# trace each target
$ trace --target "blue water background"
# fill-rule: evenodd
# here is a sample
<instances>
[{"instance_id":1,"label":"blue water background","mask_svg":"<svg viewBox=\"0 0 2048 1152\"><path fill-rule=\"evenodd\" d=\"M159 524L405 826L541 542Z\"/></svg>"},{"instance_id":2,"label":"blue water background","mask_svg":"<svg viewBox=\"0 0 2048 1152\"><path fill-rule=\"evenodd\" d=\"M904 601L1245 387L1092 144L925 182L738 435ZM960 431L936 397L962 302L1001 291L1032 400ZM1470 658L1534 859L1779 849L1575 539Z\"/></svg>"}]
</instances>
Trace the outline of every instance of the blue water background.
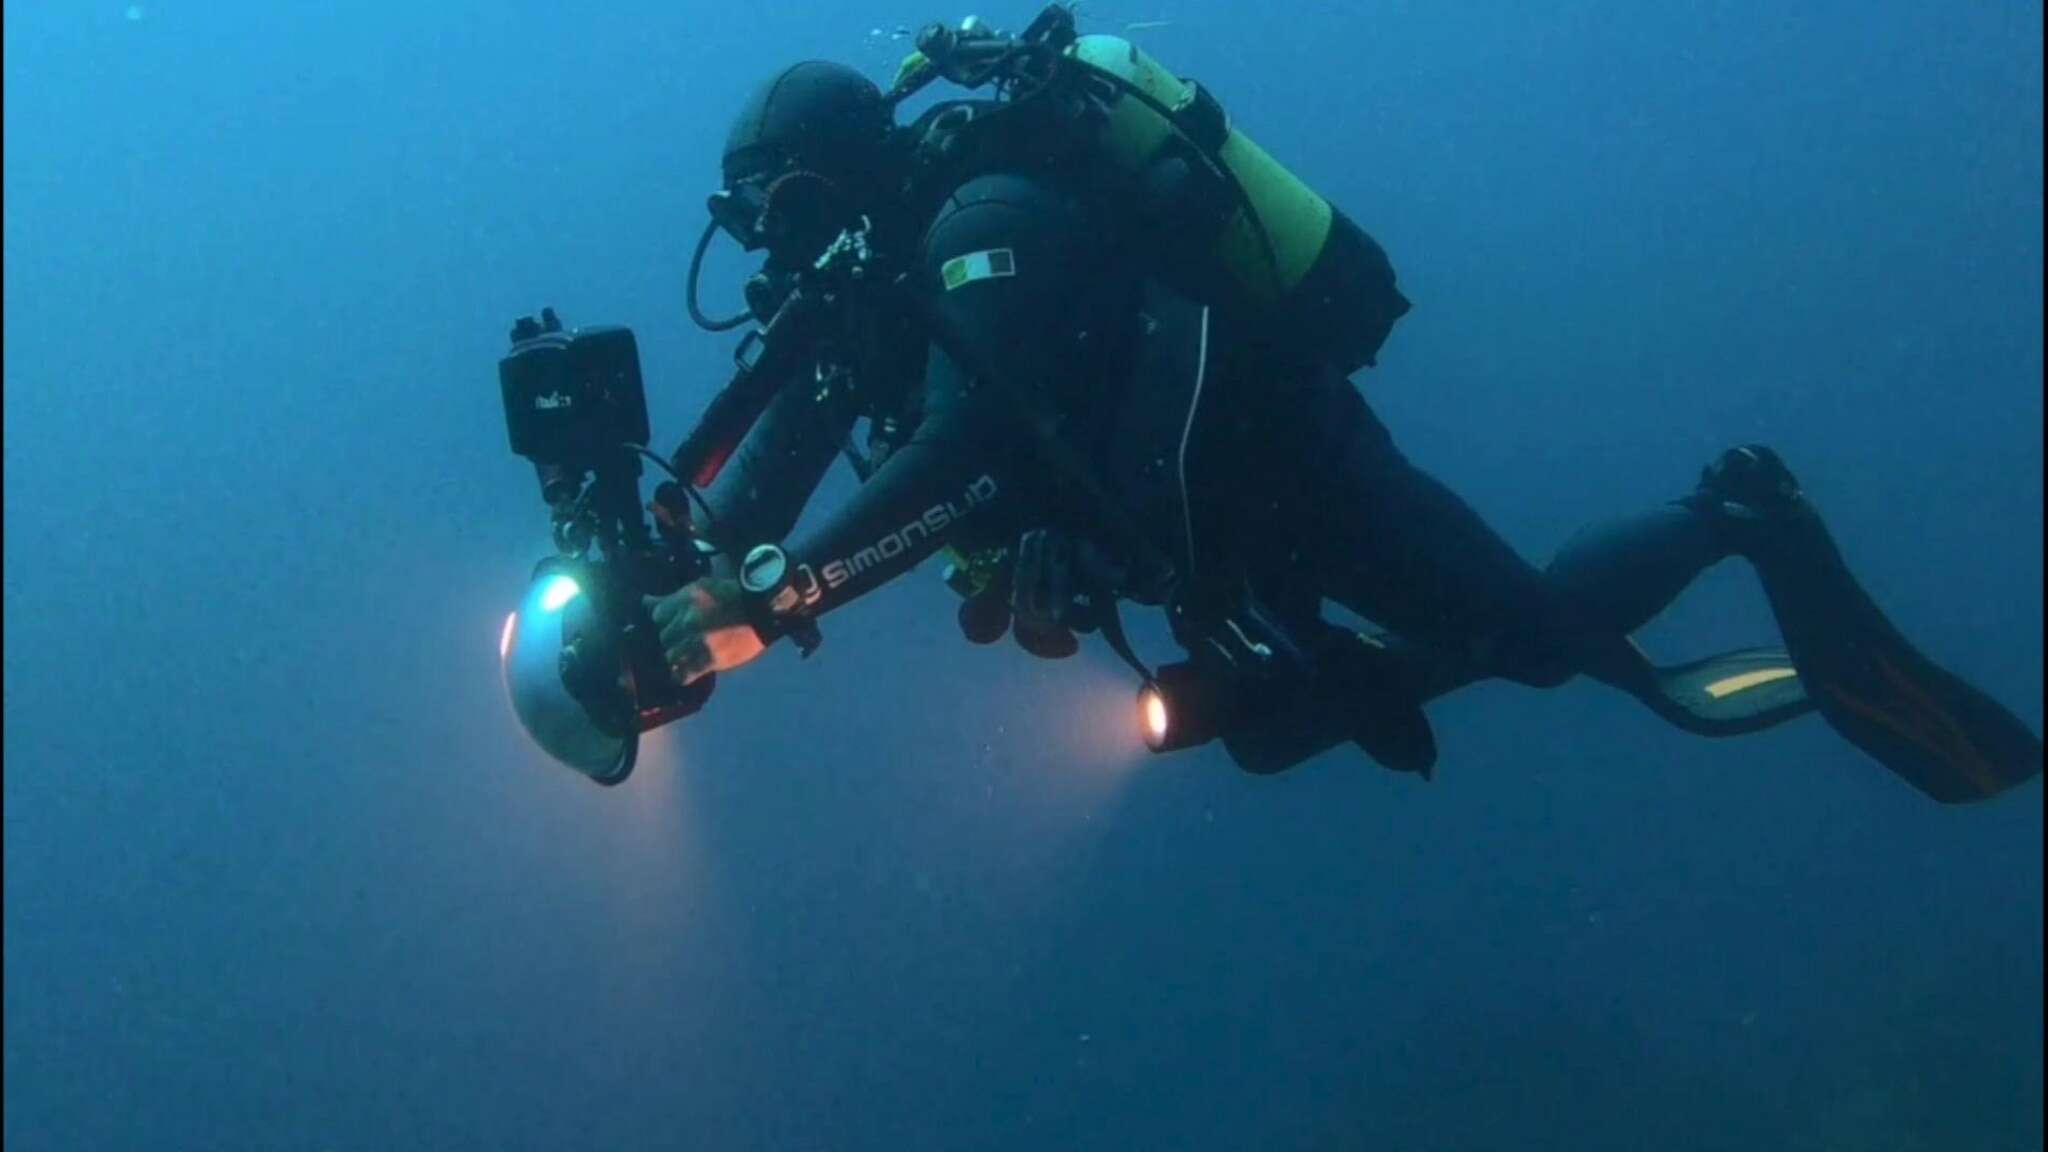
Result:
<instances>
[{"instance_id":1,"label":"blue water background","mask_svg":"<svg viewBox=\"0 0 2048 1152\"><path fill-rule=\"evenodd\" d=\"M5 1138L10 1149L1830 1149L2021 1152L2042 1146L2042 808L2039 782L1984 807L1936 808L1809 720L1744 742L1696 741L1600 688L1479 687L1435 706L1444 757L1434 784L1334 754L1278 780L1238 775L1215 750L1155 761L1134 750L1127 678L1099 647L1062 666L961 644L935 571L904 580L833 620L815 660L778 651L726 681L706 714L653 740L632 782L608 792L549 765L521 739L500 692L494 642L547 533L527 467L506 453L493 369L510 318L544 304L639 331L660 438L676 437L719 380L728 345L683 321L678 288L730 112L765 71L799 56L838 56L887 79L905 26L965 14L886 4L44 3L5 6ZM1362 384L1402 445L1539 560L1583 522L1677 496L1721 447L1761 439L1793 462L1867 584L1908 633L2040 727L2042 678L2042 12L2023 1L1118 3L1083 12L1093 29L1166 21L1132 35L1225 100L1237 123L1379 237L1416 305ZM1770 616L1745 569L1713 571L1645 639L1667 656L1772 637ZM721 306L743 266L722 255L710 272Z\"/></svg>"}]
</instances>

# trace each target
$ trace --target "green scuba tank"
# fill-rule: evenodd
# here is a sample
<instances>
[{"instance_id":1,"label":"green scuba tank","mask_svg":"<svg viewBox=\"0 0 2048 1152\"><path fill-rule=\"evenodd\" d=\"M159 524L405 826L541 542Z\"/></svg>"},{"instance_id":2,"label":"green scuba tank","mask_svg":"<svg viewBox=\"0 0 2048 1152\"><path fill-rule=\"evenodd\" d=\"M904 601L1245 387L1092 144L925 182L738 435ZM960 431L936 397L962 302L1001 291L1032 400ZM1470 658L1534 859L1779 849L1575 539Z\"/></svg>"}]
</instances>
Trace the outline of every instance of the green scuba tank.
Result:
<instances>
[{"instance_id":1,"label":"green scuba tank","mask_svg":"<svg viewBox=\"0 0 2048 1152\"><path fill-rule=\"evenodd\" d=\"M1289 351L1351 372L1372 363L1395 321L1409 309L1382 248L1336 208L1232 124L1216 99L1197 83L1178 77L1134 44L1114 35L1080 35L1063 52L1068 59L1110 80L1096 144L1100 157L1132 177L1139 218L1155 222L1160 235L1172 238L1164 277L1202 302L1236 309L1273 330Z\"/></svg>"},{"instance_id":2,"label":"green scuba tank","mask_svg":"<svg viewBox=\"0 0 2048 1152\"><path fill-rule=\"evenodd\" d=\"M1155 275L1178 291L1212 307L1287 359L1331 365L1348 374L1372 363L1396 320L1409 309L1384 250L1352 221L1233 125L1216 99L1197 83L1178 77L1128 40L1112 35L1077 35L1069 8L1053 4L1022 37L1009 37L971 20L956 31L934 25L920 37L920 48L903 62L892 91L897 100L941 76L971 89L993 84L1003 96L994 113L949 112L926 137L935 152L970 154L978 164L1053 156L1091 166L1121 186L1128 221L1148 234Z\"/></svg>"},{"instance_id":3,"label":"green scuba tank","mask_svg":"<svg viewBox=\"0 0 2048 1152\"><path fill-rule=\"evenodd\" d=\"M1280 299L1300 283L1327 242L1333 218L1332 206L1232 125L1207 91L1174 75L1132 43L1113 35L1080 36L1066 54L1083 65L1116 77L1157 103L1143 102L1122 85L1107 106L1108 118L1100 137L1102 156L1135 175L1168 158L1183 141L1209 153L1243 190L1248 203L1237 205L1211 241L1215 259L1249 295L1268 300ZM1160 110L1172 113L1173 121L1161 117Z\"/></svg>"},{"instance_id":4,"label":"green scuba tank","mask_svg":"<svg viewBox=\"0 0 2048 1152\"><path fill-rule=\"evenodd\" d=\"M999 98L984 109L943 103L908 128L941 196L976 170L1046 162L1087 164L1122 184L1127 218L1147 230L1157 280L1190 300L1217 307L1236 329L1261 340L1268 359L1333 367L1348 375L1372 363L1395 323L1409 308L1383 249L1346 216L1235 127L1214 97L1118 36L1075 34L1071 8L1054 3L1019 37L1007 36L970 17L956 29L931 24L919 36L919 48L903 59L885 100L893 107L942 77L968 90L995 86ZM948 547L948 584L967 601L986 591L1005 558L999 549L969 555Z\"/></svg>"}]
</instances>

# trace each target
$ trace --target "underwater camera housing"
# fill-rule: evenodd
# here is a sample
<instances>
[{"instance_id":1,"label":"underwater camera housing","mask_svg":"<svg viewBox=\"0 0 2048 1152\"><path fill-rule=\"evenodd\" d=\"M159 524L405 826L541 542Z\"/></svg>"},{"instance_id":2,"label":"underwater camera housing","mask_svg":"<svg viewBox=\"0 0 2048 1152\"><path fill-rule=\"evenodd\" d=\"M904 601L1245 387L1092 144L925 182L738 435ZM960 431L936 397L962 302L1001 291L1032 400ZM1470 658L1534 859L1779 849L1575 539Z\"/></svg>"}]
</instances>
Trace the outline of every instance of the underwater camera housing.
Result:
<instances>
[{"instance_id":1,"label":"underwater camera housing","mask_svg":"<svg viewBox=\"0 0 2048 1152\"><path fill-rule=\"evenodd\" d=\"M631 775L641 733L697 712L713 692L713 676L683 688L671 676L641 597L667 594L707 572L710 553L690 532L687 516L659 517L650 530L640 495L641 460L649 427L636 342L630 330L615 325L565 331L551 308L537 318L521 318L511 330L512 349L498 363L510 449L534 464L542 495L551 508L557 554L540 562L519 608L507 619L500 643L501 665L510 702L523 729L550 756L602 785L618 784Z\"/></svg>"},{"instance_id":2,"label":"underwater camera housing","mask_svg":"<svg viewBox=\"0 0 2048 1152\"><path fill-rule=\"evenodd\" d=\"M511 451L533 462L540 476L544 500L555 506L575 497L582 474L598 468L609 451L621 445L644 445L650 433L636 342L630 328L603 326L565 332L552 309L544 309L541 318L523 317L512 329L513 350L500 361L499 376Z\"/></svg>"}]
</instances>

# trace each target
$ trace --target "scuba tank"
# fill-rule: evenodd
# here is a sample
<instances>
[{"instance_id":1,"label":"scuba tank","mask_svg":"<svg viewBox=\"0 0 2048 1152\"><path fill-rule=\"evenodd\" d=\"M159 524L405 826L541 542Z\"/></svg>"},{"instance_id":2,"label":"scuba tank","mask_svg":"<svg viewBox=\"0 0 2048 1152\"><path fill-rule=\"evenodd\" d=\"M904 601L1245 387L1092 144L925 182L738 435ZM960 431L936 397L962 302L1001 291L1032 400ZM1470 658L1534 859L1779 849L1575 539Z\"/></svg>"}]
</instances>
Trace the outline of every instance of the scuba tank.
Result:
<instances>
[{"instance_id":1,"label":"scuba tank","mask_svg":"<svg viewBox=\"0 0 2048 1152\"><path fill-rule=\"evenodd\" d=\"M1258 361L1279 374L1354 372L1373 363L1394 323L1409 309L1383 250L1332 204L1235 127L1215 97L1118 36L1077 34L1071 9L1054 3L1016 37L971 20L954 29L935 24L922 33L886 98L892 107L941 78L984 99L944 101L906 127L914 167L905 189L912 203L934 205L979 174L1056 172L1081 182L1109 205L1156 286L1194 308L1202 336L1189 374L1196 388L1186 406L1152 404L1160 444L1185 443L1209 342L1211 309L1230 343L1255 349ZM962 598L962 630L975 642L990 642L1009 624L1010 570L1020 559L997 548L968 555L948 549L947 581ZM1195 571L1191 525L1182 579L1203 584L1208 594L1162 588L1151 602L1203 603L1203 622L1232 630L1232 606L1207 604L1228 589L1209 587L1218 577ZM1122 639L1111 610L1104 635L1149 684L1153 679Z\"/></svg>"},{"instance_id":2,"label":"scuba tank","mask_svg":"<svg viewBox=\"0 0 2048 1152\"><path fill-rule=\"evenodd\" d=\"M1047 120L1066 138L1061 163L1079 163L1110 178L1131 219L1147 231L1160 280L1193 299L1214 306L1293 359L1335 366L1347 375L1373 363L1393 324L1409 309L1385 252L1369 235L1235 126L1215 97L1195 81L1180 78L1130 41L1111 35L1078 35L1067 6L1049 6L1020 37L1003 36L972 20L957 30L934 25L919 36L919 50L904 62L889 98L895 103L941 76L969 89L993 85L1001 101L991 113L953 117L953 131L926 134L940 151L972 154L980 164L1046 155ZM983 138L964 149L954 137L964 133Z\"/></svg>"}]
</instances>

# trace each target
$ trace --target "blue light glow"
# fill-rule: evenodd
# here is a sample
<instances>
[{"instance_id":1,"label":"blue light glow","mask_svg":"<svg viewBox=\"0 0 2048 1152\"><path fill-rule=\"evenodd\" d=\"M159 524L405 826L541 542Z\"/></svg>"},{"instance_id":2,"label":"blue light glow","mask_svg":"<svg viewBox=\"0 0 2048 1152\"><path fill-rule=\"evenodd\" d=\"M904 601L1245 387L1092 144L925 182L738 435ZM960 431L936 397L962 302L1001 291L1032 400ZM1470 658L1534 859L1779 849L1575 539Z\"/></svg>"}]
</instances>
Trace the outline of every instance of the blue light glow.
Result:
<instances>
[{"instance_id":1,"label":"blue light glow","mask_svg":"<svg viewBox=\"0 0 2048 1152\"><path fill-rule=\"evenodd\" d=\"M543 591L541 602L543 608L550 612L557 611L580 594L580 587L575 580L567 576L556 575Z\"/></svg>"}]
</instances>

